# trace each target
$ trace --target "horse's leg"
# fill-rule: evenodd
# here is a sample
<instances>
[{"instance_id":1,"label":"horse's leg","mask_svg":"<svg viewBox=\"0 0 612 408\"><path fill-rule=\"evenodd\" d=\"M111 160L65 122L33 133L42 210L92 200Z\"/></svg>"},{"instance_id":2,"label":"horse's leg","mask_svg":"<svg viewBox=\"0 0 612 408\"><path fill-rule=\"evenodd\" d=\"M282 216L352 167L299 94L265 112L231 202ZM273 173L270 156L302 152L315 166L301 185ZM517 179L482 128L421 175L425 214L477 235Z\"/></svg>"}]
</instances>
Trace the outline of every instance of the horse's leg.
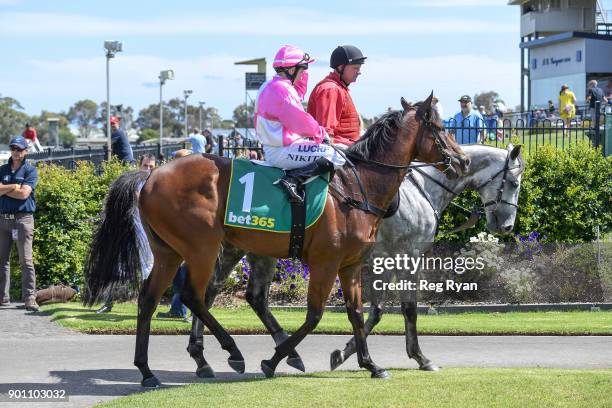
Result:
<instances>
[{"instance_id":1,"label":"horse's leg","mask_svg":"<svg viewBox=\"0 0 612 408\"><path fill-rule=\"evenodd\" d=\"M218 258L215 264L215 272L214 276L210 281L206 290L205 299L205 305L206 309L210 309L223 284L237 263L246 252L225 242L223 248L219 253ZM201 378L215 378L215 372L205 359L203 354L204 344L204 326L201 320L194 314L192 322L192 328L188 345L187 350L189 354L195 361L197 365L196 375Z\"/></svg>"},{"instance_id":2,"label":"horse's leg","mask_svg":"<svg viewBox=\"0 0 612 408\"><path fill-rule=\"evenodd\" d=\"M381 296L376 298L372 298L370 307L368 317L365 323L365 336L367 337L382 318L384 310L384 298L381 293ZM344 350L335 350L330 357L330 362L331 370L334 370L338 367L356 352L356 340L354 335L345 346Z\"/></svg>"},{"instance_id":3,"label":"horse's leg","mask_svg":"<svg viewBox=\"0 0 612 408\"><path fill-rule=\"evenodd\" d=\"M228 363L236 372L243 373L245 368L244 359L235 342L214 317L209 312L204 303L204 293L206 289L208 279L217 259L217 253L209 250L202 250L197 253L192 253L187 260L188 269L188 273L181 297L182 301L191 309L193 314L201 320L209 329L219 342L222 348L230 353Z\"/></svg>"},{"instance_id":4,"label":"horse's leg","mask_svg":"<svg viewBox=\"0 0 612 408\"><path fill-rule=\"evenodd\" d=\"M154 249L154 267L149 277L143 284L139 297L135 355L134 364L140 371L143 377L141 384L146 388L158 388L161 384L153 374L149 368L148 363L148 349L151 319L160 300L163 293L170 284L181 261L181 257L168 247L162 247L163 244L157 244Z\"/></svg>"},{"instance_id":5,"label":"horse's leg","mask_svg":"<svg viewBox=\"0 0 612 408\"><path fill-rule=\"evenodd\" d=\"M409 357L414 359L418 362L420 370L429 371L438 371L439 367L432 363L428 358L424 356L419 346L416 327L417 317L417 308L416 295L415 298L405 302L401 302L401 307L405 322L406 350Z\"/></svg>"},{"instance_id":6,"label":"horse's leg","mask_svg":"<svg viewBox=\"0 0 612 408\"><path fill-rule=\"evenodd\" d=\"M268 378L272 377L279 362L289 354L306 336L309 333L316 328L322 317L326 301L333 285L337 269L337 265L333 265L325 267L311 265L311 276L309 282L307 304L307 313L305 321L299 329L279 345L275 348L275 352L272 358L261 362L261 369Z\"/></svg>"},{"instance_id":7,"label":"horse's leg","mask_svg":"<svg viewBox=\"0 0 612 408\"><path fill-rule=\"evenodd\" d=\"M246 256L251 267L251 275L247 284L246 299L249 304L256 313L268 331L272 336L277 346L287 339L288 335L273 316L268 306L268 297L270 285L275 272L276 259L268 257L254 255L250 253ZM288 365L304 372L305 368L301 358L295 350L291 350L286 361Z\"/></svg>"},{"instance_id":8,"label":"horse's leg","mask_svg":"<svg viewBox=\"0 0 612 408\"><path fill-rule=\"evenodd\" d=\"M372 378L390 378L387 371L377 366L372 360L369 354L367 346L363 315L361 287L361 269L359 264L342 269L339 274L343 291L345 298L348 317L353 328L354 337L356 341L356 346L359 366L370 371Z\"/></svg>"}]
</instances>

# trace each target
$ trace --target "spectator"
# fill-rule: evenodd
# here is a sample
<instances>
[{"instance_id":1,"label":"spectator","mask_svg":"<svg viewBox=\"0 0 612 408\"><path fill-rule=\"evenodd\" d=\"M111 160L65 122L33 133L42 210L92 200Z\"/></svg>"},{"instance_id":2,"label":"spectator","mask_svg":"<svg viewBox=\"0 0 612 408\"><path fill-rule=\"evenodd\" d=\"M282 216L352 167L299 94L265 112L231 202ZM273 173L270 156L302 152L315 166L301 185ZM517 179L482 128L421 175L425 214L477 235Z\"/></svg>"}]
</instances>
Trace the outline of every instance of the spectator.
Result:
<instances>
[{"instance_id":1,"label":"spectator","mask_svg":"<svg viewBox=\"0 0 612 408\"><path fill-rule=\"evenodd\" d=\"M214 143L211 130L210 129L206 129L202 131L202 136L206 139L205 152L211 154L213 151Z\"/></svg>"},{"instance_id":2,"label":"spectator","mask_svg":"<svg viewBox=\"0 0 612 408\"><path fill-rule=\"evenodd\" d=\"M36 301L36 282L35 271L32 256L32 245L34 232L35 190L38 180L37 169L26 161L28 144L25 138L20 135L10 140L11 156L6 164L0 167L0 241L0 291L1 289L0 306L6 306L10 304L10 257L12 241L16 242L21 267L22 291L22 298L28 311L38 311L39 307Z\"/></svg>"},{"instance_id":3,"label":"spectator","mask_svg":"<svg viewBox=\"0 0 612 408\"><path fill-rule=\"evenodd\" d=\"M535 113L535 119L536 123L538 123L542 122L547 119L546 112L542 109L537 109Z\"/></svg>"},{"instance_id":4,"label":"spectator","mask_svg":"<svg viewBox=\"0 0 612 408\"><path fill-rule=\"evenodd\" d=\"M113 116L110 119L111 128L111 132L112 154L118 157L122 161L130 163L134 162L133 152L127 136L124 130L120 128L120 118Z\"/></svg>"},{"instance_id":5,"label":"spectator","mask_svg":"<svg viewBox=\"0 0 612 408\"><path fill-rule=\"evenodd\" d=\"M205 153L206 151L207 142L206 137L200 134L198 129L194 129L194 132L184 141L191 144L192 149L191 149L193 153Z\"/></svg>"},{"instance_id":6,"label":"spectator","mask_svg":"<svg viewBox=\"0 0 612 408\"><path fill-rule=\"evenodd\" d=\"M549 100L548 103L547 117L553 117L555 112L555 106L552 100Z\"/></svg>"},{"instance_id":7,"label":"spectator","mask_svg":"<svg viewBox=\"0 0 612 408\"><path fill-rule=\"evenodd\" d=\"M470 95L463 95L459 100L461 110L453 118L455 122L450 124L454 126L454 131L451 125L451 132L455 134L456 141L461 144L469 144L482 143L484 142L486 127L484 121L484 119L478 111L473 110L472 101Z\"/></svg>"},{"instance_id":8,"label":"spectator","mask_svg":"<svg viewBox=\"0 0 612 408\"><path fill-rule=\"evenodd\" d=\"M597 80L592 80L588 82L588 87L586 101L589 105L591 116L591 121L594 123L596 119L597 109L597 102L599 102L599 108L604 107L608 100L604 94L603 90L597 86Z\"/></svg>"},{"instance_id":9,"label":"spectator","mask_svg":"<svg viewBox=\"0 0 612 408\"><path fill-rule=\"evenodd\" d=\"M610 104L612 101L612 79L608 79L608 80L605 90L604 88L604 93Z\"/></svg>"},{"instance_id":10,"label":"spectator","mask_svg":"<svg viewBox=\"0 0 612 408\"><path fill-rule=\"evenodd\" d=\"M141 254L141 266L142 278L143 280L147 279L153 266L153 255L149 245L147 237L140 218L140 213L136 211L134 219L136 230L136 234L145 253ZM157 163L155 158L152 154L146 153L139 158L139 170L150 172L156 167ZM113 307L113 294L110 293L104 305L95 312L98 314L107 313L111 311ZM139 192L144 183L137 188Z\"/></svg>"},{"instance_id":11,"label":"spectator","mask_svg":"<svg viewBox=\"0 0 612 408\"><path fill-rule=\"evenodd\" d=\"M183 263L179 268L172 282L173 292L170 308L168 312L159 312L157 315L158 318L179 318L188 321L187 312L187 307L182 302L180 298L180 294L185 283L188 272L187 264Z\"/></svg>"},{"instance_id":12,"label":"spectator","mask_svg":"<svg viewBox=\"0 0 612 408\"><path fill-rule=\"evenodd\" d=\"M37 132L35 128L30 125L30 123L26 123L24 133L23 131L22 135L26 140L31 148L36 152L39 152L43 150L41 145L37 137Z\"/></svg>"},{"instance_id":13,"label":"spectator","mask_svg":"<svg viewBox=\"0 0 612 408\"><path fill-rule=\"evenodd\" d=\"M559 96L559 108L560 116L563 120L564 123L563 134L565 137L567 131L571 126L571 121L576 115L576 98L573 92L569 90L569 86L564 84L561 88Z\"/></svg>"},{"instance_id":14,"label":"spectator","mask_svg":"<svg viewBox=\"0 0 612 408\"><path fill-rule=\"evenodd\" d=\"M349 45L337 47L332 53L330 59L330 67L334 70L315 86L309 98L307 111L317 121L319 125L323 126L334 144L348 147L360 138L360 119L349 92L349 85L355 82L361 73L361 68L367 58L362 53L357 47Z\"/></svg>"},{"instance_id":15,"label":"spectator","mask_svg":"<svg viewBox=\"0 0 612 408\"><path fill-rule=\"evenodd\" d=\"M482 104L481 107L480 105L478 109L479 111L479 112L483 118L484 120L487 117L486 110L484 106Z\"/></svg>"}]
</instances>

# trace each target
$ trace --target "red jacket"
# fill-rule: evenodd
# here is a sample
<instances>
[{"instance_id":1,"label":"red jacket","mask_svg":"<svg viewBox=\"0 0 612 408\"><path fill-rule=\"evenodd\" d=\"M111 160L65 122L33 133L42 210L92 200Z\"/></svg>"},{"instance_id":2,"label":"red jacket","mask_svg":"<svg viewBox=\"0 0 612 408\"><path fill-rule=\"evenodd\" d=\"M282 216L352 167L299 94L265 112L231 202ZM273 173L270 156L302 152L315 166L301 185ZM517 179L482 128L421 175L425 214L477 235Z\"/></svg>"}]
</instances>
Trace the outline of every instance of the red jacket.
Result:
<instances>
[{"instance_id":1,"label":"red jacket","mask_svg":"<svg viewBox=\"0 0 612 408\"><path fill-rule=\"evenodd\" d=\"M359 139L360 135L360 120L349 92L348 88L341 80L339 76L336 72L332 72L315 86L309 98L307 110L327 132L335 143L340 143L349 146Z\"/></svg>"},{"instance_id":2,"label":"red jacket","mask_svg":"<svg viewBox=\"0 0 612 408\"><path fill-rule=\"evenodd\" d=\"M32 141L32 142L36 141L37 137L37 134L36 129L31 127L29 130L24 130L24 132L22 134L23 137Z\"/></svg>"}]
</instances>

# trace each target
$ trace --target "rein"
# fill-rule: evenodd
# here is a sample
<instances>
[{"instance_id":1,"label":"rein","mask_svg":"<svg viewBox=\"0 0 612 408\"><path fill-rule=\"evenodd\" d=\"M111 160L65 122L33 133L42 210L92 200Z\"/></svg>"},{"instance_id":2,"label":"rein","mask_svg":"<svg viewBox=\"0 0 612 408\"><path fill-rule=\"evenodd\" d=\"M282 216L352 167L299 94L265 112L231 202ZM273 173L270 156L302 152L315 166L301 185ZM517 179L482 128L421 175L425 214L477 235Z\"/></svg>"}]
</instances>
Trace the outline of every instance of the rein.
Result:
<instances>
[{"instance_id":1,"label":"rein","mask_svg":"<svg viewBox=\"0 0 612 408\"><path fill-rule=\"evenodd\" d=\"M470 218L463 224L450 231L453 233L459 232L474 226L482 214L487 211L487 208L493 205L505 204L514 207L518 209L518 205L503 199L503 194L508 172L513 169L509 167L510 152L508 152L503 169L497 172L487 180L474 189L478 191L494 181L499 175L503 173L501 185L498 190L496 199L487 202L481 205L477 205L471 210L451 201L451 205L461 209L470 214ZM441 215L435 207L429 195L424 190L416 180L411 171L407 177L412 181L419 191L429 204L434 212L436 219L436 231L440 220ZM432 176L417 168L413 168L418 173L451 194L453 198L459 195L459 194ZM499 224L497 218L496 216L496 223Z\"/></svg>"},{"instance_id":2,"label":"rein","mask_svg":"<svg viewBox=\"0 0 612 408\"><path fill-rule=\"evenodd\" d=\"M363 201L360 201L348 196L343 197L341 202L351 207L382 217L387 213L387 210L382 209L371 204L368 199L360 177L355 165L349 158L368 164L372 164L384 168L395 170L408 170L414 168L442 165L446 166L444 173L451 168L452 159L446 152L442 144L440 134L440 130L431 119L431 115L427 115L426 118L421 117L417 117L423 124L419 130L420 135L417 135L417 139L423 136L425 128L430 128L434 143L443 159L443 160L432 163L410 164L404 165L390 164L368 159L356 153L336 147L332 142L328 144L343 157L355 176L358 184ZM330 186L337 194L342 195L341 192L330 184Z\"/></svg>"}]
</instances>

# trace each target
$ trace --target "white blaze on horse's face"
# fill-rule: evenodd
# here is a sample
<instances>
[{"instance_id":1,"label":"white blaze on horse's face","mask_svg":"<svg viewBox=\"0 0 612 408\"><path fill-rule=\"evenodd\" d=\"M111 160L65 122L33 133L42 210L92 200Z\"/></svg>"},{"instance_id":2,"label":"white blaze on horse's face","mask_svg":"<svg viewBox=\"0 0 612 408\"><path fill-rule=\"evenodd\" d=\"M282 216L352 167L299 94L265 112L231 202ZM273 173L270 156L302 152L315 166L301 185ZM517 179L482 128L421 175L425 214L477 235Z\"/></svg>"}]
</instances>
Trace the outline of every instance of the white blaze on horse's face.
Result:
<instances>
[{"instance_id":1,"label":"white blaze on horse's face","mask_svg":"<svg viewBox=\"0 0 612 408\"><path fill-rule=\"evenodd\" d=\"M507 169L492 169L492 175L494 178L491 182L482 187L480 194L485 210L487 224L487 228L492 232L507 234L511 232L515 223L522 176L524 169L524 165L523 160L520 155L521 146L513 147L511 143L507 148Z\"/></svg>"}]
</instances>

